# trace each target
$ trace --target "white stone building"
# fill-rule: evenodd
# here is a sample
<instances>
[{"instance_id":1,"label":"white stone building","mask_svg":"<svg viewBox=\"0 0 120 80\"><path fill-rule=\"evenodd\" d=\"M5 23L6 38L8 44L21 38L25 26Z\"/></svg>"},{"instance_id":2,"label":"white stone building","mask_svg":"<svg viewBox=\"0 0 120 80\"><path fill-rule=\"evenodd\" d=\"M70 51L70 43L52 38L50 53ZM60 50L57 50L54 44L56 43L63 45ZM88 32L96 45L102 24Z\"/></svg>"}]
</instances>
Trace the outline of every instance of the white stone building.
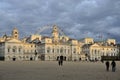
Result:
<instances>
[{"instance_id":1,"label":"white stone building","mask_svg":"<svg viewBox=\"0 0 120 80\"><path fill-rule=\"evenodd\" d=\"M14 60L28 60L32 59L33 60L34 59L35 61L35 57L37 60L35 53L36 51L37 53L36 49L35 44L31 43L29 43L19 40L19 33L17 29L15 27L12 32L11 36L7 36L6 34L1 38L0 39L0 60L7 60L5 61Z\"/></svg>"},{"instance_id":2,"label":"white stone building","mask_svg":"<svg viewBox=\"0 0 120 80\"><path fill-rule=\"evenodd\" d=\"M95 42L92 44L84 44L82 47L82 51L85 55L86 54L88 60L101 60L101 56L117 56L119 51L118 47L114 44L116 43L114 39L109 39L107 40L105 41L107 42Z\"/></svg>"},{"instance_id":3,"label":"white stone building","mask_svg":"<svg viewBox=\"0 0 120 80\"><path fill-rule=\"evenodd\" d=\"M38 45L39 50L38 48L38 52L41 53L41 59L44 60L58 60L59 56L62 55L64 56L64 60L79 60L80 56L80 51L81 51L79 42L78 41L78 40L68 38L70 37L64 36L60 36L59 34L59 30L57 26L55 25L53 26L52 37L45 37L43 36L40 41L42 42Z\"/></svg>"},{"instance_id":4,"label":"white stone building","mask_svg":"<svg viewBox=\"0 0 120 80\"><path fill-rule=\"evenodd\" d=\"M118 48L117 48L115 39L109 39L104 42L95 42L93 38L86 38L81 41L75 39L71 39L71 38L65 35L60 35L60 31L56 24L55 26L54 24L52 31L51 36L46 36L35 34L28 37L26 37L20 40L19 37L19 32L15 27L13 30L11 36L7 36L6 34L2 37L0 39L0 60L7 60L5 61L14 60L50 60L48 61L54 60L58 60L59 56L62 55L64 56L64 60L70 61L89 60L101 60L101 56L114 56L118 55Z\"/></svg>"}]
</instances>

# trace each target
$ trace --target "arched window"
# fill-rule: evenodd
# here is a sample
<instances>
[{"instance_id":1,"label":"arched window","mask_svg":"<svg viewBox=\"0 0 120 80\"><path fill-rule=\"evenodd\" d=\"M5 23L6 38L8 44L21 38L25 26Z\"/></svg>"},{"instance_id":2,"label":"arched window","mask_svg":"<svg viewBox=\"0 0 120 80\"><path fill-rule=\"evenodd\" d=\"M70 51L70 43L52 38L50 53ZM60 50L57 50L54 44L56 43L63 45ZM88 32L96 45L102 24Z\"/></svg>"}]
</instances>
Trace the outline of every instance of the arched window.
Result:
<instances>
[{"instance_id":1,"label":"arched window","mask_svg":"<svg viewBox=\"0 0 120 80\"><path fill-rule=\"evenodd\" d=\"M14 52L16 52L16 50L14 49L11 50Z\"/></svg>"},{"instance_id":2,"label":"arched window","mask_svg":"<svg viewBox=\"0 0 120 80\"><path fill-rule=\"evenodd\" d=\"M70 51L68 48L68 53L69 55Z\"/></svg>"},{"instance_id":3,"label":"arched window","mask_svg":"<svg viewBox=\"0 0 120 80\"><path fill-rule=\"evenodd\" d=\"M20 55L19 57L20 61L22 58Z\"/></svg>"},{"instance_id":4,"label":"arched window","mask_svg":"<svg viewBox=\"0 0 120 80\"><path fill-rule=\"evenodd\" d=\"M19 46L18 51L21 52L22 46Z\"/></svg>"},{"instance_id":5,"label":"arched window","mask_svg":"<svg viewBox=\"0 0 120 80\"><path fill-rule=\"evenodd\" d=\"M92 52L93 54L93 50L92 48Z\"/></svg>"},{"instance_id":6,"label":"arched window","mask_svg":"<svg viewBox=\"0 0 120 80\"><path fill-rule=\"evenodd\" d=\"M49 61L51 58L49 55L48 57Z\"/></svg>"},{"instance_id":7,"label":"arched window","mask_svg":"<svg viewBox=\"0 0 120 80\"><path fill-rule=\"evenodd\" d=\"M104 55L104 51L102 55L103 57Z\"/></svg>"},{"instance_id":8,"label":"arched window","mask_svg":"<svg viewBox=\"0 0 120 80\"><path fill-rule=\"evenodd\" d=\"M66 53L66 49L64 49L65 54Z\"/></svg>"},{"instance_id":9,"label":"arched window","mask_svg":"<svg viewBox=\"0 0 120 80\"><path fill-rule=\"evenodd\" d=\"M60 50L60 53L63 53L63 46Z\"/></svg>"},{"instance_id":10,"label":"arched window","mask_svg":"<svg viewBox=\"0 0 120 80\"><path fill-rule=\"evenodd\" d=\"M50 49L51 50L49 46L47 49L47 53L50 53Z\"/></svg>"},{"instance_id":11,"label":"arched window","mask_svg":"<svg viewBox=\"0 0 120 80\"><path fill-rule=\"evenodd\" d=\"M10 52L11 46L8 46L8 54Z\"/></svg>"},{"instance_id":12,"label":"arched window","mask_svg":"<svg viewBox=\"0 0 120 80\"><path fill-rule=\"evenodd\" d=\"M76 53L76 48L74 48L73 53Z\"/></svg>"},{"instance_id":13,"label":"arched window","mask_svg":"<svg viewBox=\"0 0 120 80\"><path fill-rule=\"evenodd\" d=\"M98 50L95 50L95 55L97 51Z\"/></svg>"},{"instance_id":14,"label":"arched window","mask_svg":"<svg viewBox=\"0 0 120 80\"><path fill-rule=\"evenodd\" d=\"M10 48L8 48L8 54L10 52Z\"/></svg>"},{"instance_id":15,"label":"arched window","mask_svg":"<svg viewBox=\"0 0 120 80\"><path fill-rule=\"evenodd\" d=\"M13 46L12 52L15 53L17 48L16 46Z\"/></svg>"},{"instance_id":16,"label":"arched window","mask_svg":"<svg viewBox=\"0 0 120 80\"><path fill-rule=\"evenodd\" d=\"M54 54L55 51L53 47L52 51Z\"/></svg>"},{"instance_id":17,"label":"arched window","mask_svg":"<svg viewBox=\"0 0 120 80\"><path fill-rule=\"evenodd\" d=\"M26 58L29 58L29 56L26 56Z\"/></svg>"},{"instance_id":18,"label":"arched window","mask_svg":"<svg viewBox=\"0 0 120 80\"><path fill-rule=\"evenodd\" d=\"M59 53L59 49L57 49L57 53Z\"/></svg>"}]
</instances>

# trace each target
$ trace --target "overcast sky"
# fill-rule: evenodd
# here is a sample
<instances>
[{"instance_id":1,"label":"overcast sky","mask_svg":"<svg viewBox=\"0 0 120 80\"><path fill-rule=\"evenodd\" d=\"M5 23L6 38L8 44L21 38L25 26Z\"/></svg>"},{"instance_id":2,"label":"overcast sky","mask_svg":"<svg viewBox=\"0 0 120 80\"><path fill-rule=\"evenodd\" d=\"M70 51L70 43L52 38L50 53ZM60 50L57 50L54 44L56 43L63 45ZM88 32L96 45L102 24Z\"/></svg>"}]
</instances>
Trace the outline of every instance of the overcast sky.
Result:
<instances>
[{"instance_id":1,"label":"overcast sky","mask_svg":"<svg viewBox=\"0 0 120 80\"><path fill-rule=\"evenodd\" d=\"M35 32L39 30L38 29L47 25L51 25L50 26L55 24L59 26L59 27L66 35L71 37L72 38L80 39L86 37L92 37L99 40L99 39L116 38L119 43L120 41L120 0L0 0L0 36L1 36L6 32L7 34L11 33L11 30L15 27L17 27L19 30L21 36L29 35L32 34L37 33ZM50 32L46 29L46 30L42 32L46 33L48 33Z\"/></svg>"}]
</instances>

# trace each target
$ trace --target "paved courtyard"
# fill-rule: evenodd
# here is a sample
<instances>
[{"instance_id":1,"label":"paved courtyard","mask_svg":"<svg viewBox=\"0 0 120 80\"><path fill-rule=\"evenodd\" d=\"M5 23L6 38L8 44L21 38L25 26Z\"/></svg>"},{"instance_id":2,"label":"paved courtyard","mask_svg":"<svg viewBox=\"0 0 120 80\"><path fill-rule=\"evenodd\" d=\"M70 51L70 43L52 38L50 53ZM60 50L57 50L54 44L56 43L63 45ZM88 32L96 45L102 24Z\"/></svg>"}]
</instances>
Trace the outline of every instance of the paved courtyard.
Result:
<instances>
[{"instance_id":1,"label":"paved courtyard","mask_svg":"<svg viewBox=\"0 0 120 80\"><path fill-rule=\"evenodd\" d=\"M117 71L115 72L111 72L111 67L109 72L106 72L104 63L98 62L92 63L94 62L64 62L64 65L59 67L56 61L14 61L0 61L0 80L120 80L120 62L117 62Z\"/></svg>"}]
</instances>

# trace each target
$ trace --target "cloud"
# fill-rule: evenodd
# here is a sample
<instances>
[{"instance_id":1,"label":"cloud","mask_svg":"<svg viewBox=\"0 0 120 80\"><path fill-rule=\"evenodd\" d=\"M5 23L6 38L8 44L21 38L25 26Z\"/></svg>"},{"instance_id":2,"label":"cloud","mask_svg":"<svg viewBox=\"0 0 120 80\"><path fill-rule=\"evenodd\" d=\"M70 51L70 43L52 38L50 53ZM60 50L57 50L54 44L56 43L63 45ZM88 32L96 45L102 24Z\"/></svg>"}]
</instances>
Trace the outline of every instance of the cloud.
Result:
<instances>
[{"instance_id":1,"label":"cloud","mask_svg":"<svg viewBox=\"0 0 120 80\"><path fill-rule=\"evenodd\" d=\"M79 39L82 38L89 36L95 38L97 37L95 36L102 33L104 35L105 39L107 38L117 38L117 42L118 41L120 40L116 37L119 37L119 33L120 27L119 29L120 23L119 24L120 19L120 15L119 17L120 11L120 1L118 0L58 0L30 0L32 1L26 0L22 1L18 0L11 0L13 1L7 0L1 0L0 3L0 34L2 35L3 31L4 32L10 33L10 30L14 27L16 26L20 31L21 35L28 34L26 35L30 34L35 33L39 27L42 27L49 24L52 25L52 24L56 24L63 30L65 34L73 38ZM109 32L112 35L108 35ZM90 34L85 34L87 32ZM46 32L45 30L44 34Z\"/></svg>"}]
</instances>

